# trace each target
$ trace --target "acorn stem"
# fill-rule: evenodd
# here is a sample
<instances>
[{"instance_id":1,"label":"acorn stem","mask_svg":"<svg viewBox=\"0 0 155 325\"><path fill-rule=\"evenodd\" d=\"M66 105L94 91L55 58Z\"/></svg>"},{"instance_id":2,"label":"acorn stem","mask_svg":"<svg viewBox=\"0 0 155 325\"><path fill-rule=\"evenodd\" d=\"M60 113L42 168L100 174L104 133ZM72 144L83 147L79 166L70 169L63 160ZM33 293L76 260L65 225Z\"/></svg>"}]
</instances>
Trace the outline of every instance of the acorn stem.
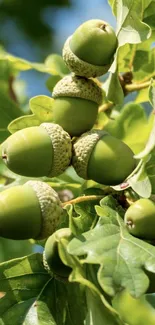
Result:
<instances>
[{"instance_id":1,"label":"acorn stem","mask_svg":"<svg viewBox=\"0 0 155 325\"><path fill-rule=\"evenodd\" d=\"M7 159L7 154L3 154L2 157L2 159Z\"/></svg>"},{"instance_id":2,"label":"acorn stem","mask_svg":"<svg viewBox=\"0 0 155 325\"><path fill-rule=\"evenodd\" d=\"M86 201L100 200L105 196L103 195L92 195L88 196L84 196L78 197L69 201L63 203L62 206L64 207L68 204L75 204L80 203Z\"/></svg>"},{"instance_id":3,"label":"acorn stem","mask_svg":"<svg viewBox=\"0 0 155 325\"><path fill-rule=\"evenodd\" d=\"M131 92L132 92L144 89L149 87L150 85L150 80L142 83L134 83L126 85L125 84L125 89L128 93Z\"/></svg>"},{"instance_id":4,"label":"acorn stem","mask_svg":"<svg viewBox=\"0 0 155 325\"><path fill-rule=\"evenodd\" d=\"M107 25L105 24L103 24L103 26L102 24L100 28L103 30L105 30Z\"/></svg>"}]
</instances>

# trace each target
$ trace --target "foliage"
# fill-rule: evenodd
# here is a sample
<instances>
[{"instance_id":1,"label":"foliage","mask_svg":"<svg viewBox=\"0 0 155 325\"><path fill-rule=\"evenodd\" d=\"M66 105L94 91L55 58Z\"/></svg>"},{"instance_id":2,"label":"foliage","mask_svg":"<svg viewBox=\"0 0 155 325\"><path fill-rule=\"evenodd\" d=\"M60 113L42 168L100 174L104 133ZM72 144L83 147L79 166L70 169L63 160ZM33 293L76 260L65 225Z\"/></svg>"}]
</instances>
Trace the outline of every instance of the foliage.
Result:
<instances>
[{"instance_id":1,"label":"foliage","mask_svg":"<svg viewBox=\"0 0 155 325\"><path fill-rule=\"evenodd\" d=\"M129 234L123 220L126 209L138 198L151 198L154 202L155 194L155 119L154 115L155 101L154 69L155 55L155 18L155 0L126 0L116 1L108 0L113 12L116 17L116 32L118 39L118 46L115 57L105 81L98 80L105 95L102 104L99 108L99 112L95 127L99 129L103 129L124 142L133 150L137 164L135 169L123 183L116 186L105 186L90 180L84 180L77 175L71 166L59 177L50 178L44 177L40 178L54 188L61 196L64 208L64 214L58 228L69 227L74 237L69 242L62 239L58 244L60 257L63 263L72 269L68 279L63 279L49 274L43 266L43 251L45 242L31 241L16 242L0 239L0 248L5 256L1 258L0 271L0 324L8 325L12 324L21 325L42 324L65 325L143 325L143 314L131 319L123 315L130 309L124 308L122 313L117 298L120 292L126 290L134 305L134 297L140 309L141 301L148 300L145 306L146 318L155 321L155 249L153 240L148 241L137 238ZM16 91L16 78L20 72L32 69L49 74L46 84L51 93L56 83L69 72L63 61L62 57L56 54L52 54L42 63L32 63L0 50L0 143L7 139L8 135L29 126L38 126L43 122L52 122L53 117L52 110L54 99L50 97L42 95L31 98L29 102L29 109L25 112L23 104L25 100L22 92ZM19 184L24 184L29 178L13 174L0 159L0 191ZM21 250L20 254L15 253L11 255L11 250L14 245L20 246ZM129 307L129 300L124 298L124 305Z\"/></svg>"}]
</instances>

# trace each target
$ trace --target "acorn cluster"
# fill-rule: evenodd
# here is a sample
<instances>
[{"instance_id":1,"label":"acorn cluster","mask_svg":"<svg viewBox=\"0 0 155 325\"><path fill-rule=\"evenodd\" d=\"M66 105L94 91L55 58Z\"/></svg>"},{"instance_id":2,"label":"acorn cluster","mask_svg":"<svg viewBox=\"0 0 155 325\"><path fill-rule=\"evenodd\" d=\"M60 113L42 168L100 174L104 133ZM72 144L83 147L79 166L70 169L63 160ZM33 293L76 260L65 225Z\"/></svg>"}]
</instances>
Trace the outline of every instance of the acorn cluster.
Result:
<instances>
[{"instance_id":1,"label":"acorn cluster","mask_svg":"<svg viewBox=\"0 0 155 325\"><path fill-rule=\"evenodd\" d=\"M10 170L20 175L31 177L53 177L61 175L71 163L79 176L85 179L91 179L99 183L110 186L122 183L133 170L135 167L135 163L132 150L126 144L102 130L92 129L97 117L99 105L102 103L102 90L97 81L92 78L106 74L112 62L117 48L117 38L113 29L107 22L95 19L87 21L78 28L73 35L69 37L64 46L63 53L63 58L71 73L60 80L54 88L52 95L54 99L53 110L53 118L52 123L43 123L39 126L29 127L16 132L6 139L2 145L2 157L5 163ZM21 186L11 187L0 194L0 236L13 239L26 239L30 238L39 239L47 238L54 233L57 228L63 210L62 205L56 192L47 184L41 181L32 180ZM53 269L53 261L49 252L55 256L54 251L58 251L57 244L53 244L60 238L53 235L52 239L48 240L44 256L49 267ZM53 251L48 248L53 246ZM66 231L60 234L66 234Z\"/></svg>"}]
</instances>

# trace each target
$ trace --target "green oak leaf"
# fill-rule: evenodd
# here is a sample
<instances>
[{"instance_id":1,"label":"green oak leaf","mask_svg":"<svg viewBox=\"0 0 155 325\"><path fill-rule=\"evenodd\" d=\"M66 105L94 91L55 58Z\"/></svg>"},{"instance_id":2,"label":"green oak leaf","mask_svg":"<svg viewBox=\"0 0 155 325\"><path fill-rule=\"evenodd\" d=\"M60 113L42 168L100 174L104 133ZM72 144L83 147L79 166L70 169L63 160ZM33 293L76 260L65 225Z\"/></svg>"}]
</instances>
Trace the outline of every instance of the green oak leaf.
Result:
<instances>
[{"instance_id":1,"label":"green oak leaf","mask_svg":"<svg viewBox=\"0 0 155 325\"><path fill-rule=\"evenodd\" d=\"M155 323L155 309L152 307L147 298L147 295L143 295L137 299L137 298L132 297L127 291L128 290L124 290L122 291L117 293L115 297L113 298L112 303L113 307L119 312L122 319L125 323L125 324L136 325L147 325L145 324L154 325Z\"/></svg>"},{"instance_id":2,"label":"green oak leaf","mask_svg":"<svg viewBox=\"0 0 155 325\"><path fill-rule=\"evenodd\" d=\"M154 110L155 106L155 85L153 79L151 80L151 84L149 88L149 100Z\"/></svg>"},{"instance_id":3,"label":"green oak leaf","mask_svg":"<svg viewBox=\"0 0 155 325\"><path fill-rule=\"evenodd\" d=\"M155 195L155 149L151 152L151 156L149 161L147 162L146 167L146 171L148 176L151 183L152 190L152 194Z\"/></svg>"},{"instance_id":4,"label":"green oak leaf","mask_svg":"<svg viewBox=\"0 0 155 325\"><path fill-rule=\"evenodd\" d=\"M32 244L29 240L13 240L0 237L0 263L6 261L10 259L21 257L32 253L34 248Z\"/></svg>"},{"instance_id":5,"label":"green oak leaf","mask_svg":"<svg viewBox=\"0 0 155 325\"><path fill-rule=\"evenodd\" d=\"M102 209L102 215L100 218L98 223L94 229L84 233L77 238L72 239L68 246L68 252L78 258L82 258L81 262L85 264L96 264L100 265L97 275L98 282L104 291L109 295L114 296L116 292L126 287L132 296L139 297L145 293L149 285L149 280L144 270L147 270L155 273L155 247L144 241L134 237L129 234L122 219L117 212L109 207L104 205L104 199L102 199L100 205ZM96 211L98 211L98 207L96 207ZM100 216L101 214L101 208L100 210Z\"/></svg>"},{"instance_id":6,"label":"green oak leaf","mask_svg":"<svg viewBox=\"0 0 155 325\"><path fill-rule=\"evenodd\" d=\"M117 60L118 68L118 70L121 74L122 72L126 72L130 71L130 63L132 55L132 54L134 50L135 44L134 46L131 44L125 44L125 45L119 48Z\"/></svg>"},{"instance_id":7,"label":"green oak leaf","mask_svg":"<svg viewBox=\"0 0 155 325\"><path fill-rule=\"evenodd\" d=\"M56 280L53 278L48 281L39 295L29 310L26 316L25 320L24 325L47 325L45 324L54 325L84 325L84 321L86 312L85 293L83 288L78 285L80 284L72 283L65 283Z\"/></svg>"},{"instance_id":8,"label":"green oak leaf","mask_svg":"<svg viewBox=\"0 0 155 325\"><path fill-rule=\"evenodd\" d=\"M126 44L135 44L143 42L151 36L151 30L149 26L145 23L142 21L144 13L144 11L148 6L150 4L151 0L145 2L140 0L135 1L133 0L123 0L119 1L115 0L109 0L109 4L111 5L113 12L116 17L117 21L116 29L116 33L118 40L118 50L116 54L115 59L110 69L111 72L115 72L117 68L117 58L119 54L119 48L125 45ZM141 15L138 14L141 13Z\"/></svg>"},{"instance_id":9,"label":"green oak leaf","mask_svg":"<svg viewBox=\"0 0 155 325\"><path fill-rule=\"evenodd\" d=\"M145 88L143 89L138 92L137 93L136 97L134 102L138 104L144 103L149 101L148 92L148 88Z\"/></svg>"},{"instance_id":10,"label":"green oak leaf","mask_svg":"<svg viewBox=\"0 0 155 325\"><path fill-rule=\"evenodd\" d=\"M109 0L109 2L115 15L117 19L117 24L116 31L120 46L121 46L128 43L134 44L139 43L146 39L151 35L151 31L148 25L143 22L142 20L144 13L144 11L148 6L151 2L151 0L145 1L138 0L136 1L132 0L130 1L126 0L122 0L118 2L117 0ZM138 14L141 13L141 15Z\"/></svg>"},{"instance_id":11,"label":"green oak leaf","mask_svg":"<svg viewBox=\"0 0 155 325\"><path fill-rule=\"evenodd\" d=\"M58 75L53 75L49 77L46 82L46 86L49 91L52 92L54 87L55 87L56 83L61 80L61 77Z\"/></svg>"},{"instance_id":12,"label":"green oak leaf","mask_svg":"<svg viewBox=\"0 0 155 325\"><path fill-rule=\"evenodd\" d=\"M122 321L119 319L114 318L112 314L108 312L106 308L104 308L103 303L100 297L91 290L88 287L86 290L86 295L88 308L88 312L85 325L104 325L102 324L111 325L123 325Z\"/></svg>"},{"instance_id":13,"label":"green oak leaf","mask_svg":"<svg viewBox=\"0 0 155 325\"><path fill-rule=\"evenodd\" d=\"M33 254L28 256L8 261L0 264L0 293L1 297L0 302L0 322L3 324L9 325L11 320L11 324L22 325L28 311L31 306L35 301L38 296L49 279L49 275L47 273L44 269L42 263L42 254Z\"/></svg>"},{"instance_id":14,"label":"green oak leaf","mask_svg":"<svg viewBox=\"0 0 155 325\"><path fill-rule=\"evenodd\" d=\"M142 159L141 169L134 175L129 179L129 183L132 187L139 195L145 197L149 197L151 194L151 190L153 195L155 192L155 180L154 176L155 172L155 119L152 113L152 118L153 124L147 141L143 150L136 154L135 157L137 159ZM149 96L150 102L153 107L155 106L155 88L152 81L152 83L149 88Z\"/></svg>"},{"instance_id":15,"label":"green oak leaf","mask_svg":"<svg viewBox=\"0 0 155 325\"><path fill-rule=\"evenodd\" d=\"M117 73L118 68L119 53L122 47L127 44L137 44L142 42L150 38L151 34L151 28L147 24L142 21L143 17L144 11L148 6L151 0L147 2L146 1L136 0L137 1L132 0L128 1L129 0L123 0L119 1L115 0L109 0L109 2L115 15L117 20L116 33L118 40L118 47L115 56L114 60L109 70L111 72L109 81L107 85L106 93L110 96L106 97L111 101L117 104L121 103L123 96L123 90L120 90L121 86L115 76ZM114 88L113 84L116 84L116 88L111 93L111 89ZM130 51L129 68L130 70L131 53ZM139 11L142 14L139 17Z\"/></svg>"},{"instance_id":16,"label":"green oak leaf","mask_svg":"<svg viewBox=\"0 0 155 325\"><path fill-rule=\"evenodd\" d=\"M106 96L107 99L112 102L116 105L117 104L122 104L124 99L124 96L122 88L119 80L117 71L113 73L110 73L108 78L105 83L104 83L102 87L105 92Z\"/></svg>"},{"instance_id":17,"label":"green oak leaf","mask_svg":"<svg viewBox=\"0 0 155 325\"><path fill-rule=\"evenodd\" d=\"M112 120L103 128L107 131L114 136L120 139L126 143L133 151L136 155L138 153L145 148L145 145L147 141L152 128L153 120L153 115L151 115L148 119L145 112L142 106L131 102L125 105L118 116L115 120Z\"/></svg>"},{"instance_id":18,"label":"green oak leaf","mask_svg":"<svg viewBox=\"0 0 155 325\"><path fill-rule=\"evenodd\" d=\"M0 92L0 117L1 115L0 122L0 143L2 143L9 135L8 128L7 130L8 125L13 119L17 118L22 115L22 112L18 106L13 100L8 97L8 94L1 89Z\"/></svg>"},{"instance_id":19,"label":"green oak leaf","mask_svg":"<svg viewBox=\"0 0 155 325\"><path fill-rule=\"evenodd\" d=\"M57 75L62 77L69 73L70 72L66 65L65 64L61 56L57 54L52 54L50 55L46 58L45 63L46 67L48 67L52 73L53 75Z\"/></svg>"},{"instance_id":20,"label":"green oak leaf","mask_svg":"<svg viewBox=\"0 0 155 325\"><path fill-rule=\"evenodd\" d=\"M45 63L41 63L31 62L27 60L23 59L19 57L14 56L4 51L2 52L0 52L0 60L6 60L6 61L11 63L15 70L16 69L18 71L26 71L32 69L34 69L40 72L47 73L54 75L58 75L62 76L68 73L69 72L63 61L61 56L57 54L53 54L47 57L45 61Z\"/></svg>"},{"instance_id":21,"label":"green oak leaf","mask_svg":"<svg viewBox=\"0 0 155 325\"><path fill-rule=\"evenodd\" d=\"M149 25L152 29L155 29L155 1L151 1L146 9L144 13L144 17L143 21Z\"/></svg>"},{"instance_id":22,"label":"green oak leaf","mask_svg":"<svg viewBox=\"0 0 155 325\"><path fill-rule=\"evenodd\" d=\"M118 51L117 62L117 66L119 73L131 73L132 70L132 81L133 83L144 82L155 76L154 67L155 54L154 49L150 49L154 43L155 39L155 32L152 32L152 34L150 38L138 44L126 44L120 47ZM137 91L136 101L134 101L138 103L143 102L147 102L148 100L148 88Z\"/></svg>"},{"instance_id":23,"label":"green oak leaf","mask_svg":"<svg viewBox=\"0 0 155 325\"><path fill-rule=\"evenodd\" d=\"M140 159L144 158L150 154L151 154L152 150L154 150L155 146L155 119L152 113L152 122L153 122L149 137L145 147L144 150L143 150L135 156L136 159ZM155 107L155 87L152 79L151 86L150 84L148 94L150 102L153 108Z\"/></svg>"},{"instance_id":24,"label":"green oak leaf","mask_svg":"<svg viewBox=\"0 0 155 325\"><path fill-rule=\"evenodd\" d=\"M148 198L151 196L152 188L151 182L148 174L146 166L147 166L147 161L151 158L146 156L145 159L140 160L140 161L136 169L136 173L135 171L132 176L127 179L128 184L129 184L136 193L140 196L144 198Z\"/></svg>"},{"instance_id":25,"label":"green oak leaf","mask_svg":"<svg viewBox=\"0 0 155 325\"><path fill-rule=\"evenodd\" d=\"M118 314L112 307L103 294L100 290L98 283L96 283L96 268L91 266L86 267L86 265L82 264L79 259L75 256L68 254L67 250L68 244L66 247L66 241L62 239L59 243L60 244L60 248L59 252L61 259L63 263L69 266L73 269L69 277L69 281L74 283L76 282L80 284L85 287L87 298L87 309L88 311L85 324L90 325L89 320L92 315L92 325L101 325L100 320L101 322L101 314L103 318L107 325L124 325L121 320ZM95 311L99 313L99 319L96 318L96 323L94 323ZM92 305L93 302L93 307Z\"/></svg>"},{"instance_id":26,"label":"green oak leaf","mask_svg":"<svg viewBox=\"0 0 155 325\"><path fill-rule=\"evenodd\" d=\"M137 45L137 49L134 55L134 59L133 64L134 72L141 70L145 62L145 65L149 60L149 52L144 50L138 50L138 46Z\"/></svg>"},{"instance_id":27,"label":"green oak leaf","mask_svg":"<svg viewBox=\"0 0 155 325\"><path fill-rule=\"evenodd\" d=\"M46 122L52 122L53 113L52 112L52 108L54 100L53 98L47 96L41 95L37 96L36 96L30 99L29 106L30 104L30 108L33 114L29 115L22 116L12 121L8 126L9 131L12 133L13 133L21 129L32 126L39 126L41 123Z\"/></svg>"},{"instance_id":28,"label":"green oak leaf","mask_svg":"<svg viewBox=\"0 0 155 325\"><path fill-rule=\"evenodd\" d=\"M74 206L70 204L66 205L66 209L69 215L69 226L73 233L77 235L82 233L87 230L91 229L95 225L97 221L97 217L96 212L94 206L95 204L99 203L100 199L104 196L104 192L102 190L93 188L92 189L88 189L82 193L86 196L89 195L96 195L96 199L82 202L74 204Z\"/></svg>"},{"instance_id":29,"label":"green oak leaf","mask_svg":"<svg viewBox=\"0 0 155 325\"><path fill-rule=\"evenodd\" d=\"M145 146L144 150L143 150L137 154L135 156L136 159L140 159L144 158L150 154L155 147L155 117L153 120L153 124L152 129L149 136L148 140Z\"/></svg>"},{"instance_id":30,"label":"green oak leaf","mask_svg":"<svg viewBox=\"0 0 155 325\"><path fill-rule=\"evenodd\" d=\"M134 79L138 82L143 82L144 79L144 82L146 78L146 81L150 79L155 76L155 71L154 67L155 63L155 49L154 47L148 52L147 59L145 60L143 60L143 65L142 63L141 68L139 64L138 63L139 70L137 67L137 63L139 60L140 59L142 60L139 55L141 53L145 51L137 51L137 55L135 56L136 60L134 64L133 63L134 69ZM145 56L146 58L146 53Z\"/></svg>"},{"instance_id":31,"label":"green oak leaf","mask_svg":"<svg viewBox=\"0 0 155 325\"><path fill-rule=\"evenodd\" d=\"M4 53L0 54L0 60L5 60L12 63L12 64L16 70L20 71L24 71L32 69L34 69L40 72L44 72L48 73L49 72L49 68L47 68L44 64L32 62L29 61L21 58L19 57L14 56L6 52L2 52Z\"/></svg>"}]
</instances>

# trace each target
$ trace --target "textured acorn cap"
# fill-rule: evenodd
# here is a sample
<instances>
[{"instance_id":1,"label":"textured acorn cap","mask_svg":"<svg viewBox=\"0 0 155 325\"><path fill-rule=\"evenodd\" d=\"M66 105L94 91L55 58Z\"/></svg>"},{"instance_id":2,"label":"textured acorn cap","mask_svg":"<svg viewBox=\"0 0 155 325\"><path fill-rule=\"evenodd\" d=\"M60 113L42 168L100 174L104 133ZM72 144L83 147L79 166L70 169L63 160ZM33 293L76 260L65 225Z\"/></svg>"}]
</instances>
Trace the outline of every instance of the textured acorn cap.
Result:
<instances>
[{"instance_id":1,"label":"textured acorn cap","mask_svg":"<svg viewBox=\"0 0 155 325\"><path fill-rule=\"evenodd\" d=\"M64 45L62 55L63 55L63 59L66 64L70 70L74 72L76 75L80 76L87 77L87 78L100 76L106 73L109 69L111 65L111 63L103 66L99 66L91 64L80 59L74 54L70 48L70 45L69 45L72 34L66 41Z\"/></svg>"},{"instance_id":2,"label":"textured acorn cap","mask_svg":"<svg viewBox=\"0 0 155 325\"><path fill-rule=\"evenodd\" d=\"M51 177L59 175L63 173L69 165L71 159L72 151L71 139L69 135L66 131L64 131L62 127L57 124L51 123L42 123L41 126L46 129L47 132L51 139L54 152L54 158L49 175L49 177Z\"/></svg>"},{"instance_id":3,"label":"textured acorn cap","mask_svg":"<svg viewBox=\"0 0 155 325\"><path fill-rule=\"evenodd\" d=\"M89 159L93 149L100 138L106 134L108 133L102 130L92 130L90 131L85 133L75 142L73 146L73 150L72 163L76 171L79 176L85 179L88 179L87 170L88 172L88 165Z\"/></svg>"},{"instance_id":4,"label":"textured acorn cap","mask_svg":"<svg viewBox=\"0 0 155 325\"><path fill-rule=\"evenodd\" d=\"M44 267L49 274L52 275L57 275L63 277L68 277L69 273L71 272L71 268L63 264L59 255L59 246L58 248L59 241L64 238L68 240L69 239L71 239L72 235L70 228L63 228L59 229L48 238L46 242L43 254L43 261Z\"/></svg>"},{"instance_id":5,"label":"textured acorn cap","mask_svg":"<svg viewBox=\"0 0 155 325\"><path fill-rule=\"evenodd\" d=\"M61 79L56 85L53 90L52 94L53 98L64 97L73 97L80 98L92 101L100 105L102 101L102 90L97 84L95 81L81 77L75 76L77 75L71 74L73 75L68 75Z\"/></svg>"},{"instance_id":6,"label":"textured acorn cap","mask_svg":"<svg viewBox=\"0 0 155 325\"><path fill-rule=\"evenodd\" d=\"M42 219L42 225L41 230L39 236L35 239L43 239L48 237L55 232L60 220L60 218L63 212L63 209L58 195L48 184L41 181L32 181L32 180L27 182L24 186L27 185L32 187L38 199L38 200L40 207Z\"/></svg>"}]
</instances>

